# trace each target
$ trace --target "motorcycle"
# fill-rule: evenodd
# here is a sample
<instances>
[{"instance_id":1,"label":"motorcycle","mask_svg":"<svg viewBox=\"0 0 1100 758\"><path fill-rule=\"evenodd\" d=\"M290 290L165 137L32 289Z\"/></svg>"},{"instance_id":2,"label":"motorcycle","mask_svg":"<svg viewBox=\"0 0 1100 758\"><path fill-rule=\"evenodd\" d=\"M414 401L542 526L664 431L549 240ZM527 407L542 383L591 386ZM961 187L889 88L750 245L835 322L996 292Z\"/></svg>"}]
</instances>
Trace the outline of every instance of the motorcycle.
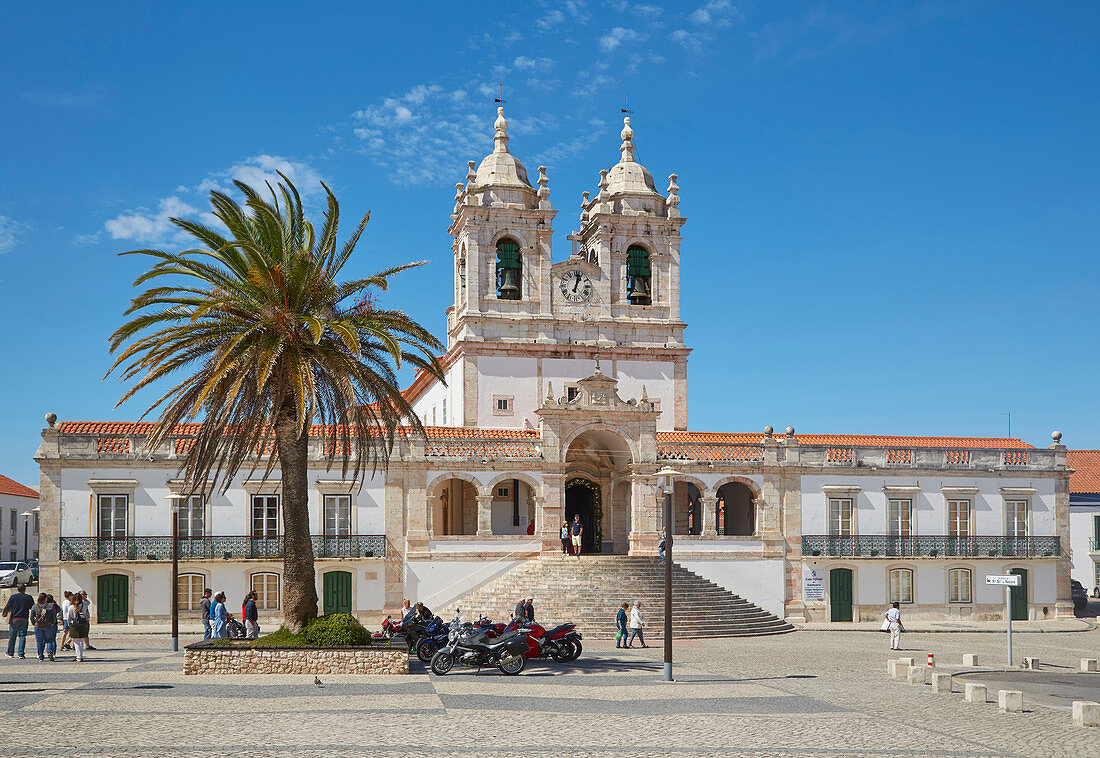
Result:
<instances>
[{"instance_id":1,"label":"motorcycle","mask_svg":"<svg viewBox=\"0 0 1100 758\"><path fill-rule=\"evenodd\" d=\"M558 662L569 662L579 658L583 650L581 633L577 631L574 623L565 623L548 630L543 630L538 639L538 656L548 656ZM539 626L533 622L531 626Z\"/></svg>"},{"instance_id":2,"label":"motorcycle","mask_svg":"<svg viewBox=\"0 0 1100 758\"><path fill-rule=\"evenodd\" d=\"M520 628L514 628L499 635L492 627L468 624L460 625L456 619L449 630L447 644L439 649L431 659L430 668L435 675L444 675L451 671L456 662L464 666L480 668L495 666L505 675L517 675L525 669L529 646L528 635Z\"/></svg>"},{"instance_id":3,"label":"motorcycle","mask_svg":"<svg viewBox=\"0 0 1100 758\"><path fill-rule=\"evenodd\" d=\"M381 631L372 633L372 639L378 640L385 639L392 640L394 635L402 632L402 628L400 622L393 622L390 615L386 615L381 626Z\"/></svg>"},{"instance_id":4,"label":"motorcycle","mask_svg":"<svg viewBox=\"0 0 1100 758\"><path fill-rule=\"evenodd\" d=\"M437 615L432 622L428 623L420 634L419 639L414 647L414 652L422 663L429 664L432 658L439 648L446 644L451 625L442 621Z\"/></svg>"}]
</instances>

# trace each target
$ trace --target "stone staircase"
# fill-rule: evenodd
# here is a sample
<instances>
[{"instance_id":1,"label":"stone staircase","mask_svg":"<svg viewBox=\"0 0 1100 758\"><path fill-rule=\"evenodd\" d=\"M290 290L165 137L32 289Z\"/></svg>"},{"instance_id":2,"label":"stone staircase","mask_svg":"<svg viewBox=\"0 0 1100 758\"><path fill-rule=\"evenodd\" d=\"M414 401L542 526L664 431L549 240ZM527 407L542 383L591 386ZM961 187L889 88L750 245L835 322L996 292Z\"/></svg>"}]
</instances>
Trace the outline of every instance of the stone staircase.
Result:
<instances>
[{"instance_id":1,"label":"stone staircase","mask_svg":"<svg viewBox=\"0 0 1100 758\"><path fill-rule=\"evenodd\" d=\"M446 620L450 620L458 607L467 620L483 615L497 621L508 621L519 597L534 597L535 619L547 626L567 621L574 622L586 638L607 639L615 637L615 613L622 602L641 601L647 642L663 638L664 567L657 558L628 556L585 556L580 559L557 556L541 556L518 566L437 611ZM795 630L790 624L717 585L673 563L673 636L679 638L760 636L786 633Z\"/></svg>"}]
</instances>

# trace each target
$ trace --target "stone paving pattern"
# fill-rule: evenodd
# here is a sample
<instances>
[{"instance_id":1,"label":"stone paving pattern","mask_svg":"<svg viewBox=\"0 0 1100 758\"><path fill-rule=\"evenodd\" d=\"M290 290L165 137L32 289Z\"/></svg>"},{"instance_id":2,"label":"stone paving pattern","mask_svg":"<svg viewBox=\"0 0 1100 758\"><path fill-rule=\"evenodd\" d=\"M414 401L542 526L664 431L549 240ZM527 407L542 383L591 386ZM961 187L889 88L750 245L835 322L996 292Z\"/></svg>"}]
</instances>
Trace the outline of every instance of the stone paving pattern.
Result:
<instances>
[{"instance_id":1,"label":"stone paving pattern","mask_svg":"<svg viewBox=\"0 0 1100 758\"><path fill-rule=\"evenodd\" d=\"M1075 727L1067 711L1027 703L1023 713L999 713L995 703L969 704L959 694L935 695L930 688L887 678L886 661L891 657L936 655L940 670L959 671L963 653L978 653L993 668L1003 660L1004 637L990 634L910 634L903 636L903 653L890 653L886 634L805 631L774 637L677 642L674 684L661 683L662 648L619 651L608 643L587 644L583 658L570 666L535 662L519 677L462 669L443 677L428 676L417 663L408 676L326 675L324 688L315 687L312 675L182 675L182 654L167 654L163 640L147 636L93 640L99 649L80 665L67 653L55 663L0 659L0 737L9 756L233 756L462 756L685 756L1061 756L1100 757L1100 730ZM1050 670L1073 672L1080 657L1095 657L1100 647L1100 629L1083 633L1016 634L1016 655L1039 657Z\"/></svg>"}]
</instances>

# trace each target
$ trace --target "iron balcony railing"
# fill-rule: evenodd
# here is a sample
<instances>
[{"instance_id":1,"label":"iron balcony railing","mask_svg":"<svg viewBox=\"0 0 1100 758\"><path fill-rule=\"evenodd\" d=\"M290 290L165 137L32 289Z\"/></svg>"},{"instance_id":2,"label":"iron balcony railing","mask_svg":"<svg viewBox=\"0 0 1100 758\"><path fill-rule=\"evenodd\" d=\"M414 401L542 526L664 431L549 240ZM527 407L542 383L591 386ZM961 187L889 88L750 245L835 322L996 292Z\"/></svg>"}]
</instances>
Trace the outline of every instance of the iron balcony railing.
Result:
<instances>
[{"instance_id":1,"label":"iron balcony railing","mask_svg":"<svg viewBox=\"0 0 1100 758\"><path fill-rule=\"evenodd\" d=\"M60 537L60 561L132 560L151 561L171 561L172 536L142 536L110 538L82 537ZM270 559L283 557L283 536L204 536L204 537L178 537L178 556L180 560L217 560ZM312 535L311 540L315 558L376 558L385 556L385 535Z\"/></svg>"},{"instance_id":2,"label":"iron balcony railing","mask_svg":"<svg viewBox=\"0 0 1100 758\"><path fill-rule=\"evenodd\" d=\"M939 535L916 536L866 535L853 536L803 535L802 540L802 556L814 556L856 558L949 558L1056 557L1061 555L1060 538L1053 536L1020 537L1002 536L980 536L962 537Z\"/></svg>"}]
</instances>

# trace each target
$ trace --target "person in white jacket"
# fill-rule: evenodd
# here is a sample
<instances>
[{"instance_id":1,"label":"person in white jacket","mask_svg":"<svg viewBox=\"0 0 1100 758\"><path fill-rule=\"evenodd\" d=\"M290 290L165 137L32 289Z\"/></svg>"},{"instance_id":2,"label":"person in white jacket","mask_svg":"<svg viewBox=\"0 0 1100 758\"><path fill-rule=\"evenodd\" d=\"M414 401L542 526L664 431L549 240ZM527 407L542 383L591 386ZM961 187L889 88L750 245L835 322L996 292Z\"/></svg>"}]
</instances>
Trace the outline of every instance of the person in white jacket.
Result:
<instances>
[{"instance_id":1,"label":"person in white jacket","mask_svg":"<svg viewBox=\"0 0 1100 758\"><path fill-rule=\"evenodd\" d=\"M638 637L641 643L641 647L645 648L649 646L645 644L643 631L644 623L641 612L641 601L635 601L634 605L630 613L629 626L631 633L626 647L631 647L635 637Z\"/></svg>"}]
</instances>

